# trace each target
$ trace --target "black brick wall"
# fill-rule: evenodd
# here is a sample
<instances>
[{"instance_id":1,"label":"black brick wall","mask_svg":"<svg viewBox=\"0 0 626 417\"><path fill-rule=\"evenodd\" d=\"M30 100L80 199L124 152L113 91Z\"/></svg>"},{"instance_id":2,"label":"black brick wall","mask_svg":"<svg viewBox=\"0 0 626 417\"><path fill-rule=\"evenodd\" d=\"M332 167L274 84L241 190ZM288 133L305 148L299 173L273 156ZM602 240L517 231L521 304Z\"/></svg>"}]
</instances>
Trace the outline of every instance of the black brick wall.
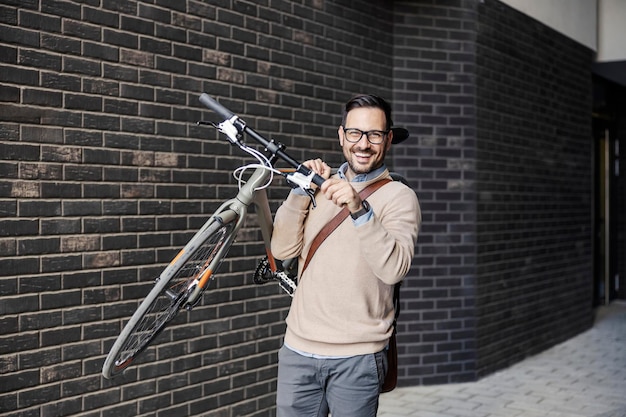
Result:
<instances>
[{"instance_id":1,"label":"black brick wall","mask_svg":"<svg viewBox=\"0 0 626 417\"><path fill-rule=\"evenodd\" d=\"M251 286L251 274L263 251L252 218L223 266L218 289L190 314L183 312L137 365L118 381L104 381L99 373L105 354L122 326L162 268L222 201L237 189L229 170L247 160L208 129L193 124L208 115L197 102L202 90L218 97L260 131L286 144L295 158L321 157L336 167L342 158L335 140L341 105L353 93L366 91L392 98L396 124L410 128L412 139L392 151L391 166L406 177L420 197L424 218L413 267L402 290L403 311L400 317L400 385L427 384L473 380L577 333L588 326L590 317L590 205L589 153L591 52L495 1L268 1L185 2L92 0L8 1L0 7L0 416L209 415L273 416L276 362L289 301L277 288ZM276 207L287 193L283 187L271 190L271 204Z\"/></svg>"},{"instance_id":2,"label":"black brick wall","mask_svg":"<svg viewBox=\"0 0 626 417\"><path fill-rule=\"evenodd\" d=\"M102 416L207 415L273 415L277 350L281 343L289 299L274 286L251 286L252 272L263 253L258 232L249 223L221 269L218 291L206 295L203 304L190 314L183 312L146 353L141 363L116 382L103 380L99 373L105 355L126 318L130 316L158 273L223 199L233 196L236 189L230 170L247 160L210 130L193 123L212 114L201 107L197 99L202 91L218 97L260 132L286 143L295 158L321 157L334 165L343 159L335 141L342 103L355 93L365 91L392 98L392 6L378 1L339 2L243 1L210 2L124 1L109 0L5 1L0 7L0 300L0 414L4 416ZM284 187L271 191L274 207L287 195Z\"/></svg>"},{"instance_id":3,"label":"black brick wall","mask_svg":"<svg viewBox=\"0 0 626 417\"><path fill-rule=\"evenodd\" d=\"M474 1L458 1L442 3L429 1L397 2L394 29L394 104L396 108L396 123L408 126L415 139L393 152L396 169L406 176L419 196L423 219L412 272L402 287L402 311L399 321L399 345L400 383L404 385L457 382L475 379L475 323L474 300L476 277L476 120L475 63L476 13Z\"/></svg>"},{"instance_id":4,"label":"black brick wall","mask_svg":"<svg viewBox=\"0 0 626 417\"><path fill-rule=\"evenodd\" d=\"M477 212L477 345L477 374L481 376L520 360L579 333L591 324L592 268L592 141L591 119L592 87L591 73L592 51L517 12L494 1L486 1L479 8L477 48Z\"/></svg>"},{"instance_id":5,"label":"black brick wall","mask_svg":"<svg viewBox=\"0 0 626 417\"><path fill-rule=\"evenodd\" d=\"M395 2L394 97L397 121L418 133L417 141L394 152L394 162L413 182L425 214L413 269L403 288L403 312L400 318L401 385L471 381L555 344L589 327L592 318L591 181L591 51L495 0L437 2L425 1ZM403 162L416 159L414 166Z\"/></svg>"}]
</instances>

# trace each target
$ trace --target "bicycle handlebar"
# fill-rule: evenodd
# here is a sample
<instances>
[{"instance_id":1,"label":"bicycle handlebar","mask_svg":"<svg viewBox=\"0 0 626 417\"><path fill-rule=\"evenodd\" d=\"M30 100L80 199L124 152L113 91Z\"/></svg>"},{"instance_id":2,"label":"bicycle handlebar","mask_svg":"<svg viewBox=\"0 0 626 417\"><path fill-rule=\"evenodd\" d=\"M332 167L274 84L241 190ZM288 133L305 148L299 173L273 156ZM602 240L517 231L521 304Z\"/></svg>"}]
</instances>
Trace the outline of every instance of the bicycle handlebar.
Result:
<instances>
[{"instance_id":1,"label":"bicycle handlebar","mask_svg":"<svg viewBox=\"0 0 626 417\"><path fill-rule=\"evenodd\" d=\"M199 98L200 102L208 108L212 110L224 119L231 119L235 114L223 106L218 102L207 94L203 93Z\"/></svg>"},{"instance_id":2,"label":"bicycle handlebar","mask_svg":"<svg viewBox=\"0 0 626 417\"><path fill-rule=\"evenodd\" d=\"M230 120L234 117L241 123L234 123L238 130L245 133L250 136L266 148L266 149L271 151L280 158L296 169L301 173L306 176L310 175L312 171L291 157L281 149L281 147L274 144L266 139L244 123L236 114L226 108L206 93L202 93L199 99L202 104L216 113L225 120ZM314 174L311 180L316 185L320 186L326 180L317 174Z\"/></svg>"}]
</instances>

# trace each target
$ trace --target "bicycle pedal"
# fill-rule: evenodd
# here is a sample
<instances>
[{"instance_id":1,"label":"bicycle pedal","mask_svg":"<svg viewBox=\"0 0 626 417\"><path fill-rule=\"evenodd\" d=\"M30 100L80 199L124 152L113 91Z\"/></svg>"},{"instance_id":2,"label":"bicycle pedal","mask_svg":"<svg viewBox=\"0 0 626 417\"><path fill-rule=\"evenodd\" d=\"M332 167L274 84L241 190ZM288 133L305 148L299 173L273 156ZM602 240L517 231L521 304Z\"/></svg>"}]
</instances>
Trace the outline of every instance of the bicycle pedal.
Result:
<instances>
[{"instance_id":1,"label":"bicycle pedal","mask_svg":"<svg viewBox=\"0 0 626 417\"><path fill-rule=\"evenodd\" d=\"M276 277L278 281L280 288L284 290L289 296L293 297L297 286L297 282L289 277L284 271L280 271L276 273Z\"/></svg>"}]
</instances>

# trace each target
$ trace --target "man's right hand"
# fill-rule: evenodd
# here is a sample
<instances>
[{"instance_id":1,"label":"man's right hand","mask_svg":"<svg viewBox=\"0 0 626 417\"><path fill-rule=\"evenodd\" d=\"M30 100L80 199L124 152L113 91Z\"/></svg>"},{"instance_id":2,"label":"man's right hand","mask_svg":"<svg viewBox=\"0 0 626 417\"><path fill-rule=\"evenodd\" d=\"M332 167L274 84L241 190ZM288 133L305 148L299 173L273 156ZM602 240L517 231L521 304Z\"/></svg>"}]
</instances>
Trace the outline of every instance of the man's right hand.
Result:
<instances>
[{"instance_id":1,"label":"man's right hand","mask_svg":"<svg viewBox=\"0 0 626 417\"><path fill-rule=\"evenodd\" d=\"M320 158L305 161L301 164L310 169L317 174L325 179L329 178L331 174L331 167L324 162Z\"/></svg>"}]
</instances>

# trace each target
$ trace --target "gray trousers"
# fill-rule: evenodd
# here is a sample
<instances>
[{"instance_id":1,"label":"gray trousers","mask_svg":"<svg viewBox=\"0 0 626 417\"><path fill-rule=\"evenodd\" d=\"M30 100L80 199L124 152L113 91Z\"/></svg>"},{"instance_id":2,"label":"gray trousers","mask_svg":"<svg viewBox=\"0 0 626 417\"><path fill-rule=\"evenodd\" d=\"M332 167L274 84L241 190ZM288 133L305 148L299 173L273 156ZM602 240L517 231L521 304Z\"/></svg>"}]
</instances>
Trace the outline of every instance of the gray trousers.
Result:
<instances>
[{"instance_id":1,"label":"gray trousers","mask_svg":"<svg viewBox=\"0 0 626 417\"><path fill-rule=\"evenodd\" d=\"M387 358L384 351L373 354L361 355L343 359L319 359L303 356L283 346L279 352L277 398L277 417L327 417L329 412L335 417L376 417L380 392L387 369Z\"/></svg>"}]
</instances>

